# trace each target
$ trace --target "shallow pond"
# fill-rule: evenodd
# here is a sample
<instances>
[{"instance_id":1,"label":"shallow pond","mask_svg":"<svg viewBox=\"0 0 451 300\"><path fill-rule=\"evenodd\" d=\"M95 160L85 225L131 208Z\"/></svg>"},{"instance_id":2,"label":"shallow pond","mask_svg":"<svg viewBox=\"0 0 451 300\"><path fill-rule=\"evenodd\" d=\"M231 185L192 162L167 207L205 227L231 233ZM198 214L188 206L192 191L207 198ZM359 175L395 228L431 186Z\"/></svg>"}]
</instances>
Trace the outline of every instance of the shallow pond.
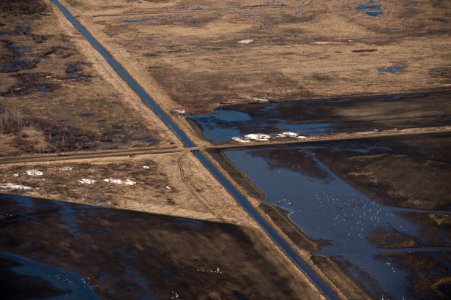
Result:
<instances>
[{"instance_id":1,"label":"shallow pond","mask_svg":"<svg viewBox=\"0 0 451 300\"><path fill-rule=\"evenodd\" d=\"M3 283L7 282L13 278L15 282L2 287L3 297L10 299L34 298L45 299L100 299L92 290L90 286L84 281L84 279L73 273L58 267L46 264L21 256L6 252L0 252L0 277ZM1 278L4 276L9 278Z\"/></svg>"},{"instance_id":2,"label":"shallow pond","mask_svg":"<svg viewBox=\"0 0 451 300\"><path fill-rule=\"evenodd\" d=\"M265 201L276 205L289 212L290 219L312 239L321 240L323 245L318 255L332 256L347 263L349 273L369 291L376 298L389 295L397 299L408 299L412 296L409 291L408 272L379 256L388 250L379 248L369 240L372 233L380 229L387 230L393 229L409 236L421 239L422 234L415 225L400 217L397 212L411 212L415 210L390 207L379 204L360 192L336 175L315 154L317 147L297 147L292 149L292 153L278 154L282 149L244 150L231 150L225 152L226 156L250 178L265 194ZM362 280L362 273L370 275L370 279ZM417 249L411 251L432 251L432 249ZM395 250L389 250L407 252L411 249ZM293 161L303 162L301 166ZM370 149L388 151L390 149ZM360 149L363 153L369 149Z\"/></svg>"},{"instance_id":3,"label":"shallow pond","mask_svg":"<svg viewBox=\"0 0 451 300\"><path fill-rule=\"evenodd\" d=\"M303 135L324 135L360 131L383 130L387 129L450 125L451 106L449 105L450 93L431 93L429 94L376 96L358 99L343 98L339 99L326 99L295 101L271 103L260 103L226 106L217 108L214 113L188 116L197 125L205 138L215 143L227 142L236 137L251 133L259 133L270 134L291 131ZM401 62L397 62L392 66L383 67L378 71L392 74L401 73L405 65Z\"/></svg>"},{"instance_id":4,"label":"shallow pond","mask_svg":"<svg viewBox=\"0 0 451 300\"><path fill-rule=\"evenodd\" d=\"M0 299L21 299L58 297L50 299L97 299L90 287L101 297L107 299L174 299L178 297L182 299L206 298L213 293L221 298L262 299L265 293L273 293L275 299L292 299L294 291L287 292L289 280L279 274L281 267L276 267L268 257L258 252L262 248L256 247L241 227L235 225L151 214L147 213L77 204L53 200L38 199L22 196L0 194L0 291L4 291L4 278L10 278L7 291L13 296ZM263 276L257 280L247 272L250 268ZM27 297L22 297L23 286L26 282ZM272 276L264 275L267 270Z\"/></svg>"},{"instance_id":5,"label":"shallow pond","mask_svg":"<svg viewBox=\"0 0 451 300\"><path fill-rule=\"evenodd\" d=\"M278 109L279 104L273 103L268 105L265 109L269 113L264 115L252 115L248 113L227 108L220 108L216 110L214 114L210 114L193 116L190 118L194 121L201 127L203 135L212 142L225 142L230 141L232 137L241 136L250 133L266 133L286 131L290 131L297 132L308 135L319 135L333 132L333 123L324 122L312 123L300 123L296 124L279 117L275 114L270 112Z\"/></svg>"}]
</instances>

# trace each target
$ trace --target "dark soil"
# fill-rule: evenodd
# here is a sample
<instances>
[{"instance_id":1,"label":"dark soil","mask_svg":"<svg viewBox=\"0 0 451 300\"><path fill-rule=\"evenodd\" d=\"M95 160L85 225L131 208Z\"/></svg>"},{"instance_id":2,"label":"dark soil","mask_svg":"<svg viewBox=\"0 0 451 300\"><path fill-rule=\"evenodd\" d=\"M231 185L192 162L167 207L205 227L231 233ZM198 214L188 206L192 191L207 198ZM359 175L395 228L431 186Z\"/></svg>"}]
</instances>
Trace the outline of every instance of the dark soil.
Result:
<instances>
[{"instance_id":1,"label":"dark soil","mask_svg":"<svg viewBox=\"0 0 451 300\"><path fill-rule=\"evenodd\" d=\"M150 298L154 295L159 298L170 298L176 295L183 299L233 299L233 295L237 293L244 295L248 299L261 299L265 298L286 299L311 298L309 291L298 282L294 282L292 275L281 265L274 252L260 242L260 234L249 228L242 228L234 225L200 221L128 211L97 208L54 201L23 199L16 202L7 196L1 196L0 237L0 250L10 252L29 257L33 254L34 259L66 269L82 276L101 297L112 299ZM18 286L16 281L12 287Z\"/></svg>"},{"instance_id":2,"label":"dark soil","mask_svg":"<svg viewBox=\"0 0 451 300\"><path fill-rule=\"evenodd\" d=\"M383 258L404 268L411 271L414 275L409 278L412 286L412 293L416 295L420 299L448 299L451 291L451 283L449 279L449 274L451 274L451 257L450 252L439 252L437 253L415 253L411 254L405 253L390 253L382 255Z\"/></svg>"},{"instance_id":3,"label":"dark soil","mask_svg":"<svg viewBox=\"0 0 451 300\"><path fill-rule=\"evenodd\" d=\"M451 210L451 187L448 183L451 176L451 137L449 133L421 135L406 137L394 137L324 143L322 148L317 150L318 157L325 162L338 174L373 199L390 206L422 209Z\"/></svg>"}]
</instances>

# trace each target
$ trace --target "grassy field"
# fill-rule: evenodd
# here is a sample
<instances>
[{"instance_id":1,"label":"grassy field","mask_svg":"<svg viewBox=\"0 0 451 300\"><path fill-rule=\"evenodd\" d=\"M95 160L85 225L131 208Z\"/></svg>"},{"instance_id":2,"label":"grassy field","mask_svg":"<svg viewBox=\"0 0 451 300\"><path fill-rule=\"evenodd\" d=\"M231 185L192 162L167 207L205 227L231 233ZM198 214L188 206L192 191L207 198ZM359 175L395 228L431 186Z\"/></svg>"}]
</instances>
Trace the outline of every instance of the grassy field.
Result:
<instances>
[{"instance_id":1,"label":"grassy field","mask_svg":"<svg viewBox=\"0 0 451 300\"><path fill-rule=\"evenodd\" d=\"M34 1L6 1L1 4L0 42L0 155L14 155L28 153L40 153L81 150L151 146L168 144L168 139L173 138L155 118L149 115L148 110L138 110L139 106L132 101L137 97L115 82L114 74L110 74L110 79L106 81L103 73L109 70L102 69L102 64L96 63L95 58L85 56L74 41L74 33L64 31L52 11L52 7L40 0Z\"/></svg>"},{"instance_id":2,"label":"grassy field","mask_svg":"<svg viewBox=\"0 0 451 300\"><path fill-rule=\"evenodd\" d=\"M211 1L121 1L107 2L99 1L67 0L69 4L76 9L82 20L89 22L128 59L140 62L143 72L170 96L162 102L173 100L168 106L185 108L190 112L206 112L221 104L250 102L257 98L280 101L350 95L382 94L437 89L449 89L451 84L450 43L448 36L450 29L449 3L441 1L375 1L376 9L357 9L363 2L353 0L311 1ZM366 13L374 11L382 14L374 17Z\"/></svg>"}]
</instances>

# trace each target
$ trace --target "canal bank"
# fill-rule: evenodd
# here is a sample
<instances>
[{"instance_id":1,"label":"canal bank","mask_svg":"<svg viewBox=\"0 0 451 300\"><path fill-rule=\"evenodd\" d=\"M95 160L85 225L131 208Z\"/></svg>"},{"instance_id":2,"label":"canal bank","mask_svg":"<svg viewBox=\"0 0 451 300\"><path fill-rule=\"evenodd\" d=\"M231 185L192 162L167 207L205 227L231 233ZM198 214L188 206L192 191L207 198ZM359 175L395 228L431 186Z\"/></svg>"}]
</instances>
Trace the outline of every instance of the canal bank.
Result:
<instances>
[{"instance_id":1,"label":"canal bank","mask_svg":"<svg viewBox=\"0 0 451 300\"><path fill-rule=\"evenodd\" d=\"M202 152L194 150L194 154L201 162L242 206L265 231L271 238L285 253L314 283L329 299L338 299L336 293L312 270L310 266L303 261L296 252L264 218L259 213L249 202L245 196L236 188ZM136 92L166 124L169 128L173 130L187 148L196 146L180 127L174 122L132 77L83 26L58 0L51 0L63 13L68 19L83 35L91 44L108 62L113 68Z\"/></svg>"},{"instance_id":2,"label":"canal bank","mask_svg":"<svg viewBox=\"0 0 451 300\"><path fill-rule=\"evenodd\" d=\"M449 229L451 218L449 188L446 183L451 162L448 152L450 134L444 133L431 135L325 142L294 147L276 148L271 147L245 150L226 150L221 163L226 164L225 170L235 169L232 174L240 174L254 185L250 188L246 185L241 185L252 195L257 195L256 189L264 193L264 199L260 203L260 207L294 244L309 252L315 265L335 282L346 273L374 298L388 297L395 299L420 299L426 296L430 298L445 299L447 285L443 279L451 273ZM236 182L247 182L241 179Z\"/></svg>"}]
</instances>

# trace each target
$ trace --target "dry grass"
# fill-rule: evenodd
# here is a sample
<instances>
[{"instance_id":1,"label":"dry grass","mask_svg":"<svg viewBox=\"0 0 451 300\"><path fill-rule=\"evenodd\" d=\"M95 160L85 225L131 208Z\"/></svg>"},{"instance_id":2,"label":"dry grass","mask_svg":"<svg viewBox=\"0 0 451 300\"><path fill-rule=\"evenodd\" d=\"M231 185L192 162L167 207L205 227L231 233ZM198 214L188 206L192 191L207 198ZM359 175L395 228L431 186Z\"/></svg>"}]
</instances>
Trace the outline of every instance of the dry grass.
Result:
<instances>
[{"instance_id":1,"label":"dry grass","mask_svg":"<svg viewBox=\"0 0 451 300\"><path fill-rule=\"evenodd\" d=\"M147 68L147 75L156 81L174 101L173 106L183 107L194 113L210 110L222 103L227 104L248 102L255 98L265 98L278 101L341 96L346 95L369 95L434 89L451 88L448 69L450 60L448 33L450 29L449 3L445 4L434 1L412 1L380 2L384 15L380 17L371 17L354 8L362 2L351 0L315 1L301 1L287 0L274 2L253 0L208 2L201 1L153 2L133 2L118 0L113 4L98 0L88 1L70 1L82 16L94 24L94 29L100 31L108 37L105 41L111 44L115 54L126 52L128 61L122 61L126 66L139 61L139 68ZM404 71L394 74L379 71L395 64L404 65ZM238 41L252 39L251 43L241 45ZM168 101L162 97L160 102L166 105Z\"/></svg>"},{"instance_id":2,"label":"dry grass","mask_svg":"<svg viewBox=\"0 0 451 300\"><path fill-rule=\"evenodd\" d=\"M68 32L63 31L46 1L2 1L3 11L0 23L0 143L3 147L0 156L39 152L53 152L154 146L160 139L162 145L166 143L161 126L156 119L144 121L141 116L146 114L130 104L132 96L115 87L111 79L107 81L102 75L99 64L93 64L92 58L84 56Z\"/></svg>"},{"instance_id":3,"label":"dry grass","mask_svg":"<svg viewBox=\"0 0 451 300\"><path fill-rule=\"evenodd\" d=\"M4 102L0 103L0 134L4 134L15 133L21 130L24 124L23 116L19 110L16 105L15 105L9 101Z\"/></svg>"}]
</instances>

